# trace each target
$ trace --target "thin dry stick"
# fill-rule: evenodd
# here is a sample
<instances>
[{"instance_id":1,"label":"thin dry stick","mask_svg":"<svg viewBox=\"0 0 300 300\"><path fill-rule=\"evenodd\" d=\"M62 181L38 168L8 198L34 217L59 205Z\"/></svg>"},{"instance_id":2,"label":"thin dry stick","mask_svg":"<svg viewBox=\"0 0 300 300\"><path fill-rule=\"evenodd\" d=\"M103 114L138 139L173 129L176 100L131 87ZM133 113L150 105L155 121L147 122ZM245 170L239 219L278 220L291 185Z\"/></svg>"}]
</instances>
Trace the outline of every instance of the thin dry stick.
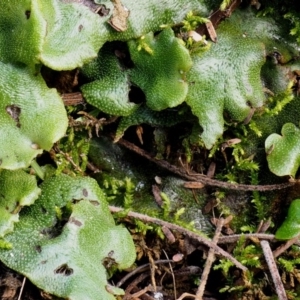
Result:
<instances>
[{"instance_id":1,"label":"thin dry stick","mask_svg":"<svg viewBox=\"0 0 300 300\"><path fill-rule=\"evenodd\" d=\"M169 265L171 272L173 283L174 295L175 299L177 298L176 283L175 277L171 263L169 263ZM165 250L163 248L163 251L167 259L169 259L169 258Z\"/></svg>"},{"instance_id":2,"label":"thin dry stick","mask_svg":"<svg viewBox=\"0 0 300 300\"><path fill-rule=\"evenodd\" d=\"M212 179L202 174L193 173L189 174L183 169L175 166L171 164L164 160L158 160L154 158L148 153L142 149L131 143L125 140L121 139L117 142L122 145L128 149L144 157L150 161L167 170L182 177L189 181L194 181L200 182L209 186L219 187L221 188L233 190L256 191L269 191L282 189L287 188L294 185L296 182L288 182L279 184L267 185L258 185L236 184L230 183Z\"/></svg>"},{"instance_id":3,"label":"thin dry stick","mask_svg":"<svg viewBox=\"0 0 300 300\"><path fill-rule=\"evenodd\" d=\"M200 284L197 291L196 295L196 299L198 300L202 300L209 273L210 273L211 267L215 259L215 255L214 250L213 248L210 248L205 264L205 265L201 278ZM220 218L217 223L216 226L215 234L212 241L215 245L217 242L220 236L222 227L223 227L224 223L224 219Z\"/></svg>"},{"instance_id":4,"label":"thin dry stick","mask_svg":"<svg viewBox=\"0 0 300 300\"><path fill-rule=\"evenodd\" d=\"M125 290L125 294L123 298L123 300L127 300L131 299L131 292L136 286L137 288L137 284L138 284L148 277L149 277L149 274L147 273L143 273L145 274L142 274L137 278L132 281L127 287Z\"/></svg>"},{"instance_id":5,"label":"thin dry stick","mask_svg":"<svg viewBox=\"0 0 300 300\"><path fill-rule=\"evenodd\" d=\"M131 299L136 299L141 296L145 294L145 293L149 291L153 291L153 289L151 285L150 285L145 288L131 295Z\"/></svg>"},{"instance_id":6,"label":"thin dry stick","mask_svg":"<svg viewBox=\"0 0 300 300\"><path fill-rule=\"evenodd\" d=\"M218 244L222 244L231 243L235 242L241 239L242 237L246 239L253 238L254 238L272 241L275 240L275 236L272 234L256 233L254 233L250 234L237 234L226 236L219 237Z\"/></svg>"},{"instance_id":7,"label":"thin dry stick","mask_svg":"<svg viewBox=\"0 0 300 300\"><path fill-rule=\"evenodd\" d=\"M141 273L150 268L150 264L148 263L143 265L142 265L138 267L129 273L120 280L116 285L116 287L121 287L128 279L137 274ZM171 260L158 260L153 262L155 263L153 264L160 264L175 263Z\"/></svg>"},{"instance_id":8,"label":"thin dry stick","mask_svg":"<svg viewBox=\"0 0 300 300\"><path fill-rule=\"evenodd\" d=\"M26 281L26 277L24 277L23 280L21 288L19 293L18 300L21 300L21 298L24 288Z\"/></svg>"},{"instance_id":9,"label":"thin dry stick","mask_svg":"<svg viewBox=\"0 0 300 300\"><path fill-rule=\"evenodd\" d=\"M156 293L157 289L155 278L155 267L156 269L152 255L148 252L148 256L147 254L150 264L150 275L151 281L153 288L153 289Z\"/></svg>"},{"instance_id":10,"label":"thin dry stick","mask_svg":"<svg viewBox=\"0 0 300 300\"><path fill-rule=\"evenodd\" d=\"M288 299L282 282L273 255L268 241L262 240L260 242L265 258L269 268L278 297L279 300L286 300Z\"/></svg>"},{"instance_id":11,"label":"thin dry stick","mask_svg":"<svg viewBox=\"0 0 300 300\"><path fill-rule=\"evenodd\" d=\"M197 297L195 295L187 293L183 293L177 300L181 300L185 298L191 298L195 299Z\"/></svg>"},{"instance_id":12,"label":"thin dry stick","mask_svg":"<svg viewBox=\"0 0 300 300\"><path fill-rule=\"evenodd\" d=\"M266 221L262 221L261 225L259 229L260 230L256 232L258 233L264 233L268 230L271 225L271 220L269 219Z\"/></svg>"},{"instance_id":13,"label":"thin dry stick","mask_svg":"<svg viewBox=\"0 0 300 300\"><path fill-rule=\"evenodd\" d=\"M300 235L297 235L297 236L289 240L284 244L279 247L273 251L273 254L274 258L278 257L280 255L296 242L299 240Z\"/></svg>"},{"instance_id":14,"label":"thin dry stick","mask_svg":"<svg viewBox=\"0 0 300 300\"><path fill-rule=\"evenodd\" d=\"M101 173L101 170L95 166L95 165L90 162L87 162L87 168L94 173Z\"/></svg>"},{"instance_id":15,"label":"thin dry stick","mask_svg":"<svg viewBox=\"0 0 300 300\"><path fill-rule=\"evenodd\" d=\"M160 226L167 226L170 230L175 230L193 239L198 241L203 244L209 247L214 249L215 253L220 255L228 259L232 262L233 262L236 267L244 271L248 269L239 262L232 256L224 250L207 238L204 237L197 234L178 225L167 222L160 219L155 218L142 214L134 212L129 211L127 214L128 217L135 218L143 221L144 222L149 223L156 224ZM109 206L110 210L113 213L122 212L125 210L124 209L112 206Z\"/></svg>"}]
</instances>

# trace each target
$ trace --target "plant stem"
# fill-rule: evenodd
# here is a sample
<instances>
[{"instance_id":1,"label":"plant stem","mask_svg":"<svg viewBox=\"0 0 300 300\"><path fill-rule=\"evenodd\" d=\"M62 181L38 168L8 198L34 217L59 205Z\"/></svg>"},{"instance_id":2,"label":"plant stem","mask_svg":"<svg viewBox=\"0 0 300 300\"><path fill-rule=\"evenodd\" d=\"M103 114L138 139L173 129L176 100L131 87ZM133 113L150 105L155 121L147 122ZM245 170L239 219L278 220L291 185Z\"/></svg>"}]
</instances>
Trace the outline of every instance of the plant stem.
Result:
<instances>
[{"instance_id":1,"label":"plant stem","mask_svg":"<svg viewBox=\"0 0 300 300\"><path fill-rule=\"evenodd\" d=\"M196 240L210 248L214 249L215 253L224 257L233 262L236 267L244 271L248 269L244 266L232 256L227 252L214 243L213 241L203 236L201 236L196 233L182 227L178 225L171 223L139 213L131 211L129 211L126 216L132 218L140 220L146 223L150 223L168 227L170 230L174 230L181 233L190 238ZM117 207L113 206L109 206L110 212L113 213L123 212L124 209Z\"/></svg>"},{"instance_id":2,"label":"plant stem","mask_svg":"<svg viewBox=\"0 0 300 300\"><path fill-rule=\"evenodd\" d=\"M298 182L294 181L276 184L266 185L252 185L233 183L225 182L210 178L202 174L194 173L190 173L183 169L173 165L168 162L164 160L158 160L152 157L149 153L133 144L121 138L118 142L119 144L136 153L154 163L160 167L180 176L188 181L201 183L205 185L210 186L222 188L231 190L246 191L270 191L284 189L289 188ZM194 185L197 183L193 183Z\"/></svg>"},{"instance_id":3,"label":"plant stem","mask_svg":"<svg viewBox=\"0 0 300 300\"><path fill-rule=\"evenodd\" d=\"M43 180L44 180L45 175L44 172L36 161L37 160L32 160L31 165L31 166L35 172L38 177Z\"/></svg>"}]
</instances>

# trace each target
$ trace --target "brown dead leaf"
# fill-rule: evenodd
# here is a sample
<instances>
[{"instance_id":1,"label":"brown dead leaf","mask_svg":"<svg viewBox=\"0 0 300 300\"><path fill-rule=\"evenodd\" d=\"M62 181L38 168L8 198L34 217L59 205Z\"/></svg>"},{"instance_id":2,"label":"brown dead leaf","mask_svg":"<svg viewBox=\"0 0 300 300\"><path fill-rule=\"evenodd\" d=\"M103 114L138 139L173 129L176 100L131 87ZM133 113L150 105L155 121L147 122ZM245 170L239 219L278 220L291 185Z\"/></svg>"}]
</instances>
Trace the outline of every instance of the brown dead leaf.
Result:
<instances>
[{"instance_id":1,"label":"brown dead leaf","mask_svg":"<svg viewBox=\"0 0 300 300\"><path fill-rule=\"evenodd\" d=\"M159 187L157 186L159 185L152 185L152 191L155 201L158 205L160 208L163 204L163 201L161 196L160 194L161 192Z\"/></svg>"},{"instance_id":2,"label":"brown dead leaf","mask_svg":"<svg viewBox=\"0 0 300 300\"><path fill-rule=\"evenodd\" d=\"M11 105L6 106L5 110L16 123L16 125L19 129L21 125L20 126L20 121L19 117L21 113L21 108L13 104Z\"/></svg>"},{"instance_id":3,"label":"brown dead leaf","mask_svg":"<svg viewBox=\"0 0 300 300\"><path fill-rule=\"evenodd\" d=\"M241 139L237 138L232 138L234 139L227 140L226 142L222 143L221 147L221 151L223 151L227 148L232 146L233 145L237 144L241 142Z\"/></svg>"},{"instance_id":4,"label":"brown dead leaf","mask_svg":"<svg viewBox=\"0 0 300 300\"><path fill-rule=\"evenodd\" d=\"M96 13L100 15L102 17L104 17L108 15L110 11L110 9L107 9L105 5L100 5L95 12Z\"/></svg>"},{"instance_id":5,"label":"brown dead leaf","mask_svg":"<svg viewBox=\"0 0 300 300\"><path fill-rule=\"evenodd\" d=\"M215 162L211 162L208 169L207 173L207 177L212 178L214 177L216 168L216 164Z\"/></svg>"},{"instance_id":6,"label":"brown dead leaf","mask_svg":"<svg viewBox=\"0 0 300 300\"><path fill-rule=\"evenodd\" d=\"M161 226L163 227L161 228L163 232L169 243L169 244L173 244L176 240L173 234L169 228L165 226Z\"/></svg>"},{"instance_id":7,"label":"brown dead leaf","mask_svg":"<svg viewBox=\"0 0 300 300\"><path fill-rule=\"evenodd\" d=\"M205 23L206 28L208 32L210 38L215 44L217 41L217 34L213 25L212 22L209 22Z\"/></svg>"},{"instance_id":8,"label":"brown dead leaf","mask_svg":"<svg viewBox=\"0 0 300 300\"><path fill-rule=\"evenodd\" d=\"M196 245L195 246L194 241L192 241L189 237L185 237L184 240L180 240L179 246L179 250L180 252L185 254L186 256L191 254L192 253L196 250L198 245Z\"/></svg>"},{"instance_id":9,"label":"brown dead leaf","mask_svg":"<svg viewBox=\"0 0 300 300\"><path fill-rule=\"evenodd\" d=\"M207 203L202 210L203 215L204 214L209 214L207 213L211 212L212 209L217 206L218 203L216 198L211 198Z\"/></svg>"},{"instance_id":10,"label":"brown dead leaf","mask_svg":"<svg viewBox=\"0 0 300 300\"><path fill-rule=\"evenodd\" d=\"M130 11L124 6L122 4L120 0L114 0L114 8L112 16L108 22L114 29L120 32L125 31L127 28L127 19L130 13Z\"/></svg>"},{"instance_id":11,"label":"brown dead leaf","mask_svg":"<svg viewBox=\"0 0 300 300\"><path fill-rule=\"evenodd\" d=\"M222 226L222 232L227 235L231 235L235 233L234 232L230 227L230 222L232 221L233 217L234 216L230 215L224 220L223 228ZM211 218L211 223L216 226L219 220L218 218Z\"/></svg>"},{"instance_id":12,"label":"brown dead leaf","mask_svg":"<svg viewBox=\"0 0 300 300\"><path fill-rule=\"evenodd\" d=\"M141 144L143 145L143 127L141 126L137 126L136 131L136 133Z\"/></svg>"}]
</instances>

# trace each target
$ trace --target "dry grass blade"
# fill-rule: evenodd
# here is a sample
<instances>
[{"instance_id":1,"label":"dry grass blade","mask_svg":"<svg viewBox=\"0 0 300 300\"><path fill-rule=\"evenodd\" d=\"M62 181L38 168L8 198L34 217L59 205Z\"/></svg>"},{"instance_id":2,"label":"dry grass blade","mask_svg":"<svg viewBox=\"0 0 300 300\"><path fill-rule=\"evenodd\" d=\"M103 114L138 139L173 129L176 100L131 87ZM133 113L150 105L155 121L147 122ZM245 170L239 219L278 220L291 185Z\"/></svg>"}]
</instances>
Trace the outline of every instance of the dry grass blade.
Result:
<instances>
[{"instance_id":1,"label":"dry grass blade","mask_svg":"<svg viewBox=\"0 0 300 300\"><path fill-rule=\"evenodd\" d=\"M22 295L26 281L26 277L23 278L23 279L21 288L19 293L18 300L21 300Z\"/></svg>"},{"instance_id":2,"label":"dry grass blade","mask_svg":"<svg viewBox=\"0 0 300 300\"><path fill-rule=\"evenodd\" d=\"M175 277L171 263L169 263L169 265L171 272L173 282L174 296L176 300L177 297L176 286L176 282ZM167 258L168 259L169 259L167 254L165 250L163 248L163 251L165 255Z\"/></svg>"},{"instance_id":3,"label":"dry grass blade","mask_svg":"<svg viewBox=\"0 0 300 300\"><path fill-rule=\"evenodd\" d=\"M296 242L300 240L299 239L300 235L297 235L297 236L289 240L284 244L279 247L274 251L273 250L273 254L274 258L278 257L280 255Z\"/></svg>"}]
</instances>

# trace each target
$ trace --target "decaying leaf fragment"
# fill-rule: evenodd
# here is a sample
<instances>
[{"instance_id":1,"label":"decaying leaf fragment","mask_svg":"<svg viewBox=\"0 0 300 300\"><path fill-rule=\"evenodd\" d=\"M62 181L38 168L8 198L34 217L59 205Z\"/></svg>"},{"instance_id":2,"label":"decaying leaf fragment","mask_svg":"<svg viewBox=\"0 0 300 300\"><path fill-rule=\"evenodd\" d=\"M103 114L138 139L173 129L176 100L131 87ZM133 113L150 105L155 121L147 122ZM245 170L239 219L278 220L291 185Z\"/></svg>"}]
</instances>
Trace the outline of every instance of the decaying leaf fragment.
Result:
<instances>
[{"instance_id":1,"label":"decaying leaf fragment","mask_svg":"<svg viewBox=\"0 0 300 300\"><path fill-rule=\"evenodd\" d=\"M205 23L206 28L209 34L210 39L214 42L217 42L217 34L213 25L212 22L209 22Z\"/></svg>"},{"instance_id":2,"label":"decaying leaf fragment","mask_svg":"<svg viewBox=\"0 0 300 300\"><path fill-rule=\"evenodd\" d=\"M20 127L20 115L21 111L20 107L16 106L18 105L11 104L13 105L7 105L6 107L6 111L16 123L16 126L19 127Z\"/></svg>"},{"instance_id":3,"label":"decaying leaf fragment","mask_svg":"<svg viewBox=\"0 0 300 300\"><path fill-rule=\"evenodd\" d=\"M120 31L125 31L127 28L127 18L128 18L130 13L128 9L124 6L122 4L120 0L115 0L113 1L114 5L114 8L113 13L109 21L109 23L115 30Z\"/></svg>"}]
</instances>

